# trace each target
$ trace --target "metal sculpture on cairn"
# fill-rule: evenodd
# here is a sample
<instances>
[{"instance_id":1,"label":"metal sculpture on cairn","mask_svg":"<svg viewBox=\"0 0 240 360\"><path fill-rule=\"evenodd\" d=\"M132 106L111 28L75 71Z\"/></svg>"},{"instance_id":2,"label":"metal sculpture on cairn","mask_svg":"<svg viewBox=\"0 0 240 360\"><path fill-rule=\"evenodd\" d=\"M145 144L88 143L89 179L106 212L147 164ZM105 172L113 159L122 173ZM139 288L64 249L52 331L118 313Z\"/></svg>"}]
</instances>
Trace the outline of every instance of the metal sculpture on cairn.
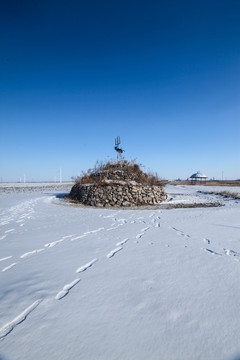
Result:
<instances>
[{"instance_id":1,"label":"metal sculpture on cairn","mask_svg":"<svg viewBox=\"0 0 240 360\"><path fill-rule=\"evenodd\" d=\"M115 145L114 149L117 151L117 157L118 161L120 156L121 159L121 156L124 151L123 149L119 147L120 143L121 143L120 138L120 136L118 136L115 140Z\"/></svg>"}]
</instances>

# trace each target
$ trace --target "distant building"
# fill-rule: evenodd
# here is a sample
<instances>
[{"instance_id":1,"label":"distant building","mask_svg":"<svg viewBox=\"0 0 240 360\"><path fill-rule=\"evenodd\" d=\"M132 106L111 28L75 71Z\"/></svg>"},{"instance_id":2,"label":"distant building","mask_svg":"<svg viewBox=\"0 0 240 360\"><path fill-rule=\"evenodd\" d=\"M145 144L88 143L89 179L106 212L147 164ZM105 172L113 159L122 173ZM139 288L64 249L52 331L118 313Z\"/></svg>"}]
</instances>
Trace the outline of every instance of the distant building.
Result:
<instances>
[{"instance_id":1,"label":"distant building","mask_svg":"<svg viewBox=\"0 0 240 360\"><path fill-rule=\"evenodd\" d=\"M206 182L207 176L203 174L198 171L198 172L193 174L193 175L190 176L191 183L192 185L199 184L206 184Z\"/></svg>"}]
</instances>

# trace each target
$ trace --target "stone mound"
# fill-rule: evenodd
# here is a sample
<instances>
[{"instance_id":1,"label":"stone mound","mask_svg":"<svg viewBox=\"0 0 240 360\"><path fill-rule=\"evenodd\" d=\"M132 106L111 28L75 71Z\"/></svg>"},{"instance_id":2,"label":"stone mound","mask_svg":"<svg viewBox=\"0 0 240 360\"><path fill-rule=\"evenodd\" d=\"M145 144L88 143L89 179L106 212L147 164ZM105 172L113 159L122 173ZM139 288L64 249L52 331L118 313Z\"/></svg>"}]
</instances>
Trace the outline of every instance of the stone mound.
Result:
<instances>
[{"instance_id":1,"label":"stone mound","mask_svg":"<svg viewBox=\"0 0 240 360\"><path fill-rule=\"evenodd\" d=\"M78 179L77 183L73 186L69 195L70 199L81 203L87 205L99 207L128 207L148 205L155 205L167 199L167 196L161 184L151 184L156 177L150 176L142 171L138 165L124 161L114 164L108 163L104 166L93 171L89 172L82 177ZM87 181L90 183L83 183Z\"/></svg>"}]
</instances>

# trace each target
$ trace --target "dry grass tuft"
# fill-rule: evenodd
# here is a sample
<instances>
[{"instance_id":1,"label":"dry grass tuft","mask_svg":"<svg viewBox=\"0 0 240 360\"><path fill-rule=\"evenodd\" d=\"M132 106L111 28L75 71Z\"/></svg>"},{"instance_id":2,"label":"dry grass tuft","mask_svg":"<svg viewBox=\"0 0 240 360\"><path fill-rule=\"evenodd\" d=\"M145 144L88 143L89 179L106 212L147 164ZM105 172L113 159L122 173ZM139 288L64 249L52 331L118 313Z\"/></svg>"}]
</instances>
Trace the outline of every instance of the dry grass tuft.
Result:
<instances>
[{"instance_id":1,"label":"dry grass tuft","mask_svg":"<svg viewBox=\"0 0 240 360\"><path fill-rule=\"evenodd\" d=\"M240 180L218 180L220 181L214 180L208 180L207 179L206 184L202 184L197 182L196 185L200 185L217 186L229 186L233 187L237 186L240 187ZM182 180L180 181L169 181L168 184L175 185L192 185L192 182L189 180Z\"/></svg>"},{"instance_id":2,"label":"dry grass tuft","mask_svg":"<svg viewBox=\"0 0 240 360\"><path fill-rule=\"evenodd\" d=\"M116 184L117 182L121 183L121 181L129 182L134 181L139 184L146 185L163 185L164 181L159 177L157 173L145 173L141 168L142 164L137 164L135 160L130 162L126 160L122 160L116 161L112 160L107 162L97 162L93 169L89 169L86 173L83 173L75 179L75 182L79 184L104 184L108 185L111 181Z\"/></svg>"},{"instance_id":3,"label":"dry grass tuft","mask_svg":"<svg viewBox=\"0 0 240 360\"><path fill-rule=\"evenodd\" d=\"M199 193L210 194L222 196L226 198L239 199L240 199L240 195L238 193L226 191L217 192L211 191L213 192L207 192L199 191Z\"/></svg>"}]
</instances>

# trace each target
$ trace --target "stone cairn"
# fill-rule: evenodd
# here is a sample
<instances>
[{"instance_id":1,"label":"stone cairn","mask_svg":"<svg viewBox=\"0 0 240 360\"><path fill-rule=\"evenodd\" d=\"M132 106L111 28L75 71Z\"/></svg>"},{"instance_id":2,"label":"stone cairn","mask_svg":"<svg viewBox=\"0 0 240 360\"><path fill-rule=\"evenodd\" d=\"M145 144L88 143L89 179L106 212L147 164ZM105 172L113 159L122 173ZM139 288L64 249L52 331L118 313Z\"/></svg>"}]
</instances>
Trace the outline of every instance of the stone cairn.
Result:
<instances>
[{"instance_id":1,"label":"stone cairn","mask_svg":"<svg viewBox=\"0 0 240 360\"><path fill-rule=\"evenodd\" d=\"M139 166L136 164L131 164L125 160L114 163L107 163L99 169L90 171L82 177L77 179L76 183L72 188L69 197L72 200L87 205L98 207L130 207L152 205L152 206L166 200L167 196L160 182L152 181L155 176L150 176L140 170ZM157 184L150 184L154 182Z\"/></svg>"}]
</instances>

